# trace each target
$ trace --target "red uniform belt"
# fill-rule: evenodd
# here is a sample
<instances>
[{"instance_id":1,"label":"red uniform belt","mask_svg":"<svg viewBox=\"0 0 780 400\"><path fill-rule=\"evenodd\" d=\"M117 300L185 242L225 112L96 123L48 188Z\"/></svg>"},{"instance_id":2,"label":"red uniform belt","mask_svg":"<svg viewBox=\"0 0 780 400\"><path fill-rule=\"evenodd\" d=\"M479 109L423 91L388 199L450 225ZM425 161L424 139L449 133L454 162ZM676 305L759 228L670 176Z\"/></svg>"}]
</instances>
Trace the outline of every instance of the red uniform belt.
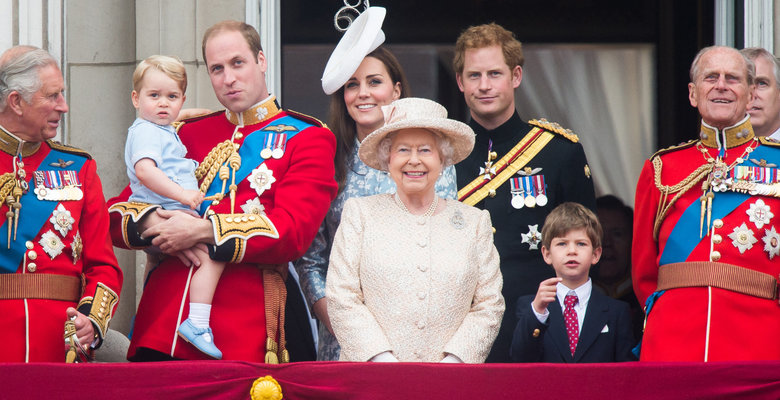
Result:
<instances>
[{"instance_id":1,"label":"red uniform belt","mask_svg":"<svg viewBox=\"0 0 780 400\"><path fill-rule=\"evenodd\" d=\"M778 280L771 275L761 272L730 264L717 262L683 262L662 265L659 270L657 291L685 287L715 287L761 298L778 299Z\"/></svg>"},{"instance_id":2,"label":"red uniform belt","mask_svg":"<svg viewBox=\"0 0 780 400\"><path fill-rule=\"evenodd\" d=\"M79 277L51 274L0 274L0 300L17 299L42 299L78 302L81 296L81 280Z\"/></svg>"}]
</instances>

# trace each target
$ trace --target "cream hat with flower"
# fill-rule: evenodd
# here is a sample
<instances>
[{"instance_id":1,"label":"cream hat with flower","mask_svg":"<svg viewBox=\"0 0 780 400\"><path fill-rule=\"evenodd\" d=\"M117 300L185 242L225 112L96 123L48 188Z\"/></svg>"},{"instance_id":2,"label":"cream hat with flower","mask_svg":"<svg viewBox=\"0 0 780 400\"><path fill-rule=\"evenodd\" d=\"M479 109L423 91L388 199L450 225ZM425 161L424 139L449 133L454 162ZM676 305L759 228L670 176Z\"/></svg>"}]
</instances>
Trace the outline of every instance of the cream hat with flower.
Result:
<instances>
[{"instance_id":1,"label":"cream hat with flower","mask_svg":"<svg viewBox=\"0 0 780 400\"><path fill-rule=\"evenodd\" d=\"M452 163L456 164L466 158L472 151L475 140L475 134L469 126L461 122L447 118L447 109L433 100L411 97L397 100L388 105L382 107L385 125L371 133L361 142L358 155L365 164L375 169L385 169L377 158L379 145L386 136L400 130L412 128L423 128L431 131L446 139L453 148Z\"/></svg>"},{"instance_id":2,"label":"cream hat with flower","mask_svg":"<svg viewBox=\"0 0 780 400\"><path fill-rule=\"evenodd\" d=\"M380 30L386 14L386 9L382 7L369 7L356 18L351 24L329 58L322 76L322 87L325 93L329 95L335 92L344 85L358 68L365 57L383 43L385 39L384 31Z\"/></svg>"}]
</instances>

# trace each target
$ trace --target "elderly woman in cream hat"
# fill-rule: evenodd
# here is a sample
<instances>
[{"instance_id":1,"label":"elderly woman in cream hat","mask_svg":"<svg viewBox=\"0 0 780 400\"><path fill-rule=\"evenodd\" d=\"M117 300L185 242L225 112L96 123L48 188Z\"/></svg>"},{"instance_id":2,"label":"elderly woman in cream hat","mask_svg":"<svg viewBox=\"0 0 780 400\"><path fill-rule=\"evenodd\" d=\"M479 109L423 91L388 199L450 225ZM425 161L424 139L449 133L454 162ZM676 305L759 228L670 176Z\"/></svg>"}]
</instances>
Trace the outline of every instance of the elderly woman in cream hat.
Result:
<instances>
[{"instance_id":1,"label":"elderly woman in cream hat","mask_svg":"<svg viewBox=\"0 0 780 400\"><path fill-rule=\"evenodd\" d=\"M341 346L341 360L353 361L455 362L480 363L484 361L497 334L504 310L498 254L494 246L490 217L488 213L452 200L441 199L434 192L435 181L444 168L465 158L473 148L475 134L467 125L447 118L445 108L433 101L416 98L405 98L383 107L386 124L365 138L359 150L360 159L371 167L389 172L397 187L397 192L347 200L333 245L326 285L327 304L333 330Z\"/></svg>"}]
</instances>

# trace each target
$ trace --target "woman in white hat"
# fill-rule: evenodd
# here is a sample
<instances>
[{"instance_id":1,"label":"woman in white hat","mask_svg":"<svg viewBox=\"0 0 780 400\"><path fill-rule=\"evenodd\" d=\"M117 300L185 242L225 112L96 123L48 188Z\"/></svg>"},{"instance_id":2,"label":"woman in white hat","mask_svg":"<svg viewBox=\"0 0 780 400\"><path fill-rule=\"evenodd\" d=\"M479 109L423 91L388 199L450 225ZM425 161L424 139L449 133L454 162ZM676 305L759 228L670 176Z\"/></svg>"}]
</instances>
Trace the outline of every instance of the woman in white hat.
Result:
<instances>
[{"instance_id":1,"label":"woman in white hat","mask_svg":"<svg viewBox=\"0 0 780 400\"><path fill-rule=\"evenodd\" d=\"M474 132L465 124L446 118L446 109L433 101L415 98L405 98L383 107L386 125L372 133L360 144L359 157L368 166L388 172L398 188L397 193L347 199L331 253L326 289L331 326L341 346L341 360L356 361L456 362L483 363L498 332L504 309L504 301L501 294L502 282L489 213L452 200L441 199L435 192L435 182L444 167L458 162L469 154L474 144Z\"/></svg>"},{"instance_id":2,"label":"woman in white hat","mask_svg":"<svg viewBox=\"0 0 780 400\"><path fill-rule=\"evenodd\" d=\"M335 159L336 179L339 185L339 192L307 253L295 264L305 296L319 322L317 359L321 361L339 360L339 346L330 329L325 296L325 283L332 240L340 221L344 202L349 198L396 192L395 183L386 173L366 166L358 157L359 144L367 135L385 124L381 107L409 94L409 86L400 63L390 51L379 45L385 37L380 29L385 10L380 7L371 7L355 20L331 56L322 79L323 89L331 98L328 126L337 137L337 149ZM454 167L448 167L437 183L437 193L445 198L455 198L457 190Z\"/></svg>"}]
</instances>

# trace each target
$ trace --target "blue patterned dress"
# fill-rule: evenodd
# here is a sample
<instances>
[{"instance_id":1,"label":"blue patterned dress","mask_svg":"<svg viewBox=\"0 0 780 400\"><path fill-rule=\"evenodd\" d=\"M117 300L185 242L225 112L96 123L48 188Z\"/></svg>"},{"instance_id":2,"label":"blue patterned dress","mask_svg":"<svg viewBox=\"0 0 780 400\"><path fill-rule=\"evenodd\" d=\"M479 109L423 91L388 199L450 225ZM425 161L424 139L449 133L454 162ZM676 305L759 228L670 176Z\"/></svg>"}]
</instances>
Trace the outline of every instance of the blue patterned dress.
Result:
<instances>
[{"instance_id":1,"label":"blue patterned dress","mask_svg":"<svg viewBox=\"0 0 780 400\"><path fill-rule=\"evenodd\" d=\"M309 306L325 296L325 286L327 270L333 239L340 222L344 204L348 198L369 196L386 193L396 193L396 186L389 173L371 168L364 164L358 157L359 142L356 141L351 157L352 166L347 172L344 190L334 200L310 247L304 256L295 262L295 266L300 278L300 284ZM318 361L338 361L340 348L336 339L323 324L318 323ZM455 170L452 165L443 170L442 174L436 183L436 192L439 197L447 199L455 199L457 191Z\"/></svg>"}]
</instances>

